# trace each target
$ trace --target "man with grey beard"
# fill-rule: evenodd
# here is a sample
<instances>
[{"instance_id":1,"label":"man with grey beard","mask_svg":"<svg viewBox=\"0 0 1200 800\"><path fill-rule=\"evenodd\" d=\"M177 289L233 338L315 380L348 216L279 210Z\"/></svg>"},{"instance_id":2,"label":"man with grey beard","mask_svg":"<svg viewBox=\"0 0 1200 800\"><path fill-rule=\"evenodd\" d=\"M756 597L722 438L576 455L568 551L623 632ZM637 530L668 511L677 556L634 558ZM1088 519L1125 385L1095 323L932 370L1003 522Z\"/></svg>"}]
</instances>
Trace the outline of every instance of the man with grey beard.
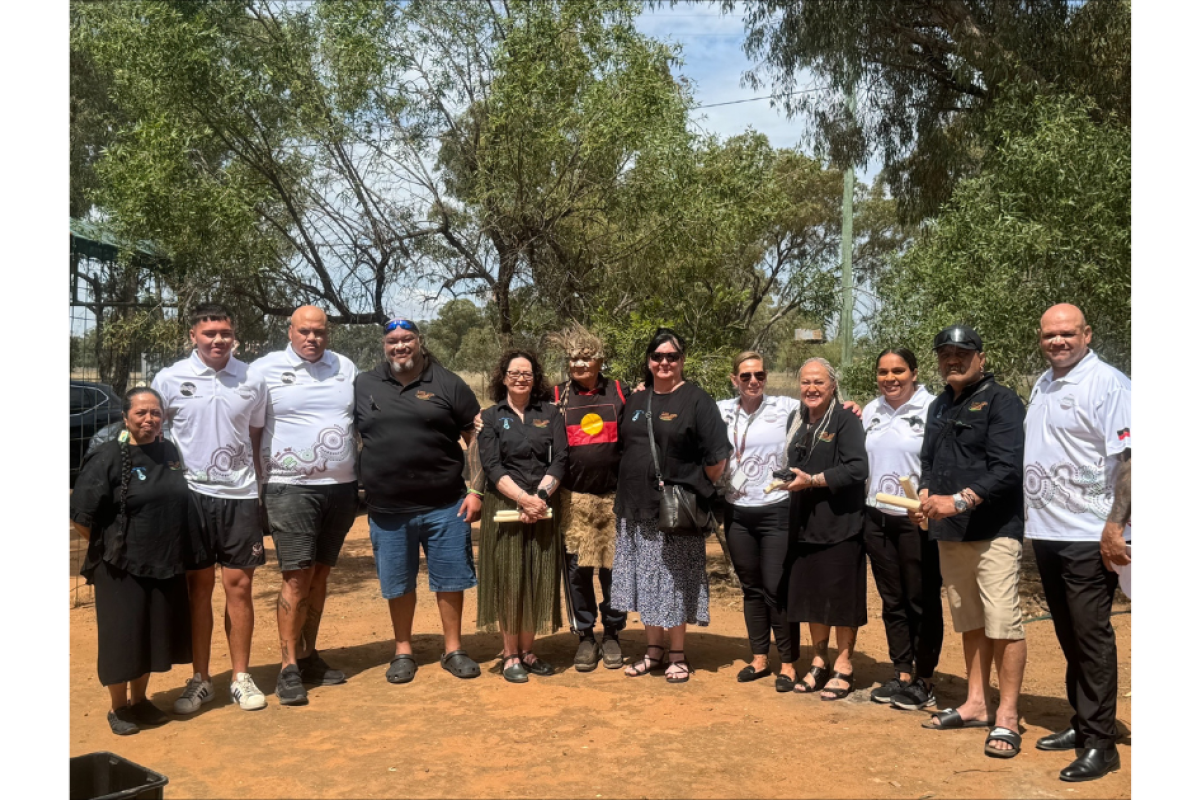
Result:
<instances>
[{"instance_id":1,"label":"man with grey beard","mask_svg":"<svg viewBox=\"0 0 1200 800\"><path fill-rule=\"evenodd\" d=\"M425 347L417 324L399 317L384 324L384 359L376 369L359 374L355 382L355 423L362 440L360 476L365 492L371 538L382 595L387 599L394 630L396 650L386 676L390 683L410 683L418 669L410 645L415 611L419 546L425 549L430 591L435 591L445 642L441 666L458 678L473 678L481 674L478 665L461 647L461 625L464 591L477 585L469 525L480 517L481 497L477 487L468 489L463 480L464 454L460 438L469 446L475 435L473 421L480 408L474 394L461 379L441 366Z\"/></svg>"}]
</instances>

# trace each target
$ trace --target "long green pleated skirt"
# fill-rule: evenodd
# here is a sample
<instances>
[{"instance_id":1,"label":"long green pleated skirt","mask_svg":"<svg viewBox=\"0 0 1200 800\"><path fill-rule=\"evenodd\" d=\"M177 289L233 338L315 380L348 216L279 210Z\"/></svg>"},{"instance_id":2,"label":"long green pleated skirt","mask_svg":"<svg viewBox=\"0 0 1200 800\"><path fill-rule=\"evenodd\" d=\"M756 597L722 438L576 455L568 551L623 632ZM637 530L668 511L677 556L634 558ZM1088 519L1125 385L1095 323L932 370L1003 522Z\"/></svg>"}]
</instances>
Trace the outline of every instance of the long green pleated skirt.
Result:
<instances>
[{"instance_id":1,"label":"long green pleated skirt","mask_svg":"<svg viewBox=\"0 0 1200 800\"><path fill-rule=\"evenodd\" d=\"M560 518L558 495L552 495L549 505L553 510L552 518L530 525L518 523L495 523L492 518L498 510L518 510L518 505L489 487L483 498L480 529L477 596L478 600L477 627L480 631L494 632L501 629L509 633L532 632L539 634L553 633L563 626L559 596L563 556L563 545L559 527Z\"/></svg>"}]
</instances>

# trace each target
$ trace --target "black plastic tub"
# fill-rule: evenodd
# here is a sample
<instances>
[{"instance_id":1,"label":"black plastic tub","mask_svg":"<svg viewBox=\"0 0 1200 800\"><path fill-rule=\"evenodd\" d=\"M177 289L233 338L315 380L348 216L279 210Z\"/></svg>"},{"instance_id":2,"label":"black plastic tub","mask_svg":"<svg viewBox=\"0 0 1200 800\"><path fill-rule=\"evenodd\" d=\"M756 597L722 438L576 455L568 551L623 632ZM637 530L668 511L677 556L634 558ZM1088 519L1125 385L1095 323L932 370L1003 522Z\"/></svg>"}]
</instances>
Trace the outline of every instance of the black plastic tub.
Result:
<instances>
[{"instance_id":1,"label":"black plastic tub","mask_svg":"<svg viewBox=\"0 0 1200 800\"><path fill-rule=\"evenodd\" d=\"M167 777L107 751L103 751L70 758L69 800L162 800L164 786L169 782Z\"/></svg>"}]
</instances>

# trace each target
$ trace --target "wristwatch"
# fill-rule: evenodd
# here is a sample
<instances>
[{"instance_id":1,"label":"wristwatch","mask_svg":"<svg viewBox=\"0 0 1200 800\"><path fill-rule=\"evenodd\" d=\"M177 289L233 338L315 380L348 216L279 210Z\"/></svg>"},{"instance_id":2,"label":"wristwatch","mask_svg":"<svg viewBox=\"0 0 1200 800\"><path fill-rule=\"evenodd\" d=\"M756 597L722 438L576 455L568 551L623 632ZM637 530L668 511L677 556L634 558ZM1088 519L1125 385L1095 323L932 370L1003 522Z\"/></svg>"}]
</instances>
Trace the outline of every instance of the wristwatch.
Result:
<instances>
[{"instance_id":1,"label":"wristwatch","mask_svg":"<svg viewBox=\"0 0 1200 800\"><path fill-rule=\"evenodd\" d=\"M969 509L969 505L961 493L955 493L952 497L956 512L961 513L966 511Z\"/></svg>"},{"instance_id":2,"label":"wristwatch","mask_svg":"<svg viewBox=\"0 0 1200 800\"><path fill-rule=\"evenodd\" d=\"M545 502L549 502L550 496L544 488L539 487L536 492L536 496Z\"/></svg>"}]
</instances>

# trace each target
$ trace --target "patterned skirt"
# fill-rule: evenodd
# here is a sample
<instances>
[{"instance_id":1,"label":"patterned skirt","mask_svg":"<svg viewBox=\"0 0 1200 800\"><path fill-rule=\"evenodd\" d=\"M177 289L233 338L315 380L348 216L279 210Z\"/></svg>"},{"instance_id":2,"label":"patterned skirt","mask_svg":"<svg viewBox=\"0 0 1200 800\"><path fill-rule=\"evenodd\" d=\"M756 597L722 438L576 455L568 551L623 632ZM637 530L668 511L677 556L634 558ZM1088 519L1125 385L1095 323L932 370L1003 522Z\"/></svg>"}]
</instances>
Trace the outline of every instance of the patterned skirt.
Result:
<instances>
[{"instance_id":1,"label":"patterned skirt","mask_svg":"<svg viewBox=\"0 0 1200 800\"><path fill-rule=\"evenodd\" d=\"M477 628L482 631L531 632L542 634L553 633L563 626L559 595L563 558L563 546L559 526L558 493L551 497L552 518L530 525L518 523L497 523L492 519L498 510L517 510L517 504L489 488L483 498L479 543Z\"/></svg>"},{"instance_id":2,"label":"patterned skirt","mask_svg":"<svg viewBox=\"0 0 1200 800\"><path fill-rule=\"evenodd\" d=\"M709 621L709 595L706 565L705 535L665 534L658 530L656 519L645 520L618 518L612 574L612 606L619 610L638 612L644 625L670 627L686 623L706 626Z\"/></svg>"}]
</instances>

